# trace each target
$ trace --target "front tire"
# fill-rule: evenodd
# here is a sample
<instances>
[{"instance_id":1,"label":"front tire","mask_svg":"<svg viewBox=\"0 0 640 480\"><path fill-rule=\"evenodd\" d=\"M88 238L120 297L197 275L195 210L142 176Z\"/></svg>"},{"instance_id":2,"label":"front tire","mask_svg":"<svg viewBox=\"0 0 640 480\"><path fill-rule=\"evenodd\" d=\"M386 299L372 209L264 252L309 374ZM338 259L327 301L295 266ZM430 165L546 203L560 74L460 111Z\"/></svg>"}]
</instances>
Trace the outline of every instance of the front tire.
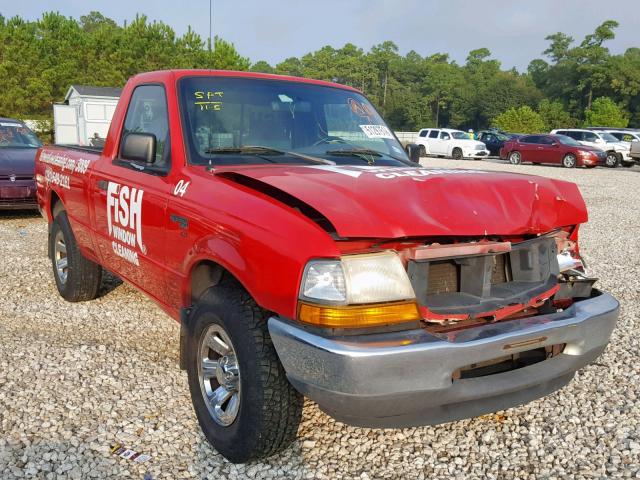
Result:
<instances>
[{"instance_id":1,"label":"front tire","mask_svg":"<svg viewBox=\"0 0 640 480\"><path fill-rule=\"evenodd\" d=\"M270 456L284 450L296 437L302 413L303 398L289 382L278 358L267 329L268 313L260 308L241 286L227 283L207 290L196 306L189 323L190 333L188 340L187 369L191 398L198 421L206 438L216 450L233 463L241 463Z\"/></svg>"},{"instance_id":2,"label":"front tire","mask_svg":"<svg viewBox=\"0 0 640 480\"><path fill-rule=\"evenodd\" d=\"M573 168L575 167L577 162L576 159L575 155L571 154L566 154L562 161L562 165L566 168Z\"/></svg>"},{"instance_id":3,"label":"front tire","mask_svg":"<svg viewBox=\"0 0 640 480\"><path fill-rule=\"evenodd\" d=\"M52 224L49 239L52 264L55 282L60 295L67 301L76 302L91 300L97 297L101 282L102 272L101 266L83 256L80 250L71 228L66 211L58 212Z\"/></svg>"},{"instance_id":4,"label":"front tire","mask_svg":"<svg viewBox=\"0 0 640 480\"><path fill-rule=\"evenodd\" d=\"M522 162L522 158L520 152L516 151L514 151L510 153L508 158L510 163L514 165L520 165Z\"/></svg>"},{"instance_id":5,"label":"front tire","mask_svg":"<svg viewBox=\"0 0 640 480\"><path fill-rule=\"evenodd\" d=\"M620 160L619 156L616 152L612 151L608 151L606 155L605 165L610 168L615 168L619 166Z\"/></svg>"},{"instance_id":6,"label":"front tire","mask_svg":"<svg viewBox=\"0 0 640 480\"><path fill-rule=\"evenodd\" d=\"M461 149L457 147L453 149L452 154L452 158L456 160L462 160L463 158L463 153Z\"/></svg>"}]
</instances>

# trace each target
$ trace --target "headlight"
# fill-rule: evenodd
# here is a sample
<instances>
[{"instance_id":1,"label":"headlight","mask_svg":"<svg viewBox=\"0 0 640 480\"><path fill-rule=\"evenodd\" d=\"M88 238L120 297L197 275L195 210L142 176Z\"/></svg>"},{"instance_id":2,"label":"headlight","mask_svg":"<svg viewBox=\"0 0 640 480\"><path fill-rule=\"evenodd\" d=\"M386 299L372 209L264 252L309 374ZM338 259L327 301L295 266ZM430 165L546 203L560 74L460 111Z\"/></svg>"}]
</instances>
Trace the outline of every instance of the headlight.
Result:
<instances>
[{"instance_id":1,"label":"headlight","mask_svg":"<svg viewBox=\"0 0 640 480\"><path fill-rule=\"evenodd\" d=\"M339 260L330 261L326 260L310 261L306 268L301 289L301 298L308 300L339 305L345 305L364 304L395 301L415 298L414 292L406 272L397 254L390 252L381 253L346 256Z\"/></svg>"},{"instance_id":2,"label":"headlight","mask_svg":"<svg viewBox=\"0 0 640 480\"><path fill-rule=\"evenodd\" d=\"M346 256L338 260L319 260L309 262L303 275L298 310L298 319L303 322L319 326L334 328L360 328L410 322L420 318L413 289L406 272L397 254L390 252Z\"/></svg>"}]
</instances>

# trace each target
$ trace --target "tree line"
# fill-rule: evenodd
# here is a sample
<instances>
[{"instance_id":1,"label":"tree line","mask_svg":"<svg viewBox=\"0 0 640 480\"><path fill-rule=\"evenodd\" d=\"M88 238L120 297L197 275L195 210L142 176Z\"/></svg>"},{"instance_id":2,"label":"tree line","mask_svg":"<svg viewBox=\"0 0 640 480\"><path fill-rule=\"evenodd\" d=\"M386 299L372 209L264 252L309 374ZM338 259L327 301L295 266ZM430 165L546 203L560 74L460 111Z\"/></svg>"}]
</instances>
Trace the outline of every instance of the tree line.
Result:
<instances>
[{"instance_id":1,"label":"tree line","mask_svg":"<svg viewBox=\"0 0 640 480\"><path fill-rule=\"evenodd\" d=\"M640 48L630 48L620 55L612 55L605 43L614 38L618 22L606 20L580 42L561 32L547 36L548 47L539 58L531 61L526 72L503 68L487 48L472 49L463 65L455 62L445 52L424 57L413 51L401 56L394 42L386 41L366 51L352 44L337 48L327 46L298 58L290 57L275 65L262 61L252 62L238 52L232 44L216 37L212 46L191 29L179 37L169 25L140 15L121 25L97 12L91 12L77 20L50 11L35 21L0 16L0 116L51 119L52 103L62 101L70 85L122 86L130 76L143 71L173 68L207 68L247 70L307 77L340 82L361 89L372 101L394 129L411 131L426 127L441 126L478 130L492 126L525 133L582 125L631 126L640 127Z\"/></svg>"}]
</instances>

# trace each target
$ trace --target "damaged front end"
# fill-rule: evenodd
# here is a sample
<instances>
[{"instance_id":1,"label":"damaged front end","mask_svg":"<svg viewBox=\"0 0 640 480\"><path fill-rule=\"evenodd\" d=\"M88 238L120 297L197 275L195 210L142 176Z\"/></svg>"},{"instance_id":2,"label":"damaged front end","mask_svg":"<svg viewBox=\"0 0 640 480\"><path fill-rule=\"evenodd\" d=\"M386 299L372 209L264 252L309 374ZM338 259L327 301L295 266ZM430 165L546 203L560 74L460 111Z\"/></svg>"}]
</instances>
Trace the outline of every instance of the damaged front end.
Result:
<instances>
[{"instance_id":1,"label":"damaged front end","mask_svg":"<svg viewBox=\"0 0 640 480\"><path fill-rule=\"evenodd\" d=\"M402 254L422 318L426 325L435 331L448 331L493 322L555 312L572 304L577 298L589 298L595 279L588 278L575 241L571 237L577 238L577 228L569 230L558 230L535 238L518 241L480 241L445 244L435 243L405 250Z\"/></svg>"},{"instance_id":2,"label":"damaged front end","mask_svg":"<svg viewBox=\"0 0 640 480\"><path fill-rule=\"evenodd\" d=\"M577 370L594 361L606 348L618 316L619 303L609 295L591 288L595 280L587 277L577 244L577 226L534 236L397 241L377 243L364 241L344 243L340 259L311 260L302 277L297 320L273 316L268 321L270 334L291 384L331 416L350 425L390 428L436 424L475 416L519 405L556 391L570 381Z\"/></svg>"}]
</instances>

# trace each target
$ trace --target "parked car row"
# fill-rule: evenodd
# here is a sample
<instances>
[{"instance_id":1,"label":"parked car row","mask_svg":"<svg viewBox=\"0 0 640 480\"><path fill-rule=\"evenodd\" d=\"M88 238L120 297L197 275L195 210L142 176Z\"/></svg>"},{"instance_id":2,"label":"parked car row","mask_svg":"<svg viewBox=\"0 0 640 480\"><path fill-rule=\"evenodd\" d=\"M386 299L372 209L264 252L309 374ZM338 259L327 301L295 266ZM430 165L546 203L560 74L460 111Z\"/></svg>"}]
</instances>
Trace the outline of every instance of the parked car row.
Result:
<instances>
[{"instance_id":1,"label":"parked car row","mask_svg":"<svg viewBox=\"0 0 640 480\"><path fill-rule=\"evenodd\" d=\"M495 129L480 131L474 137L462 131L442 128L421 129L414 142L420 147L421 156L429 155L450 157L456 159L486 157L490 155L497 156L514 164L525 162L559 164L569 168L577 166L593 167L600 165L611 167L623 166L630 167L640 160L640 131L629 129L614 129L602 127L579 129L556 129L547 134L526 135L515 133L508 133Z\"/></svg>"},{"instance_id":2,"label":"parked car row","mask_svg":"<svg viewBox=\"0 0 640 480\"><path fill-rule=\"evenodd\" d=\"M504 132L494 129L477 132L475 140L467 133L460 130L444 128L430 128L420 130L415 142L420 150L420 156L433 155L458 159L473 158L478 159L493 155L517 165L523 162L559 164L569 168L578 166L593 167L600 165L611 167L623 166L630 167L636 163L640 164L640 131L621 128L592 127L583 129L557 129L546 135L525 135ZM0 209L15 209L36 208L35 194L34 163L35 154L41 143L36 135L21 121L9 118L0 118Z\"/></svg>"}]
</instances>

